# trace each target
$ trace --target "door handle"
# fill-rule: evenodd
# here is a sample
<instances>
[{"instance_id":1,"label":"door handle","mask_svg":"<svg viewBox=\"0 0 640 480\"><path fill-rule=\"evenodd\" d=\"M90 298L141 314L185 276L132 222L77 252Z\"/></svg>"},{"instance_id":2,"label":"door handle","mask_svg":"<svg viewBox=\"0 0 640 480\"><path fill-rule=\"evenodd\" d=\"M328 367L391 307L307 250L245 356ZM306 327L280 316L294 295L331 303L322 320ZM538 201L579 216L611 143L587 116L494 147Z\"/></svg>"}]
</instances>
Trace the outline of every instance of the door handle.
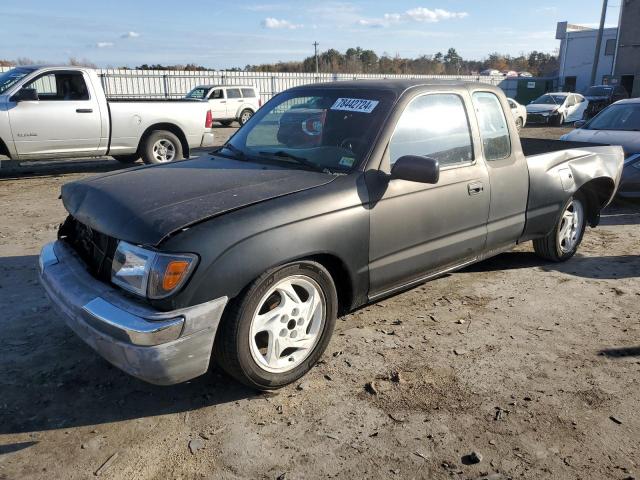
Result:
<instances>
[{"instance_id":1,"label":"door handle","mask_svg":"<svg viewBox=\"0 0 640 480\"><path fill-rule=\"evenodd\" d=\"M477 195L481 193L484 189L483 184L479 182L475 182L473 183L469 183L467 186L469 195Z\"/></svg>"},{"instance_id":2,"label":"door handle","mask_svg":"<svg viewBox=\"0 0 640 480\"><path fill-rule=\"evenodd\" d=\"M93 113L93 109L76 109L76 112L79 113Z\"/></svg>"},{"instance_id":3,"label":"door handle","mask_svg":"<svg viewBox=\"0 0 640 480\"><path fill-rule=\"evenodd\" d=\"M226 100L222 100L222 101L219 102L221 103L226 103Z\"/></svg>"}]
</instances>

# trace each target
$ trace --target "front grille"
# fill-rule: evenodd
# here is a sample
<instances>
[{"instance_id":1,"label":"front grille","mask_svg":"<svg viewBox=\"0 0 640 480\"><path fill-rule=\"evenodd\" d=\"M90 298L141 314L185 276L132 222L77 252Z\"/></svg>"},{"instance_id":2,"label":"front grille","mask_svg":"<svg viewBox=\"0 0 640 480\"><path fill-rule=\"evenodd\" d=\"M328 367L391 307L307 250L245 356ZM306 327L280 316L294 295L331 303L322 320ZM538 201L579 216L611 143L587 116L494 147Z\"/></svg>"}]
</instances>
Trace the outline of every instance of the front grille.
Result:
<instances>
[{"instance_id":1,"label":"front grille","mask_svg":"<svg viewBox=\"0 0 640 480\"><path fill-rule=\"evenodd\" d=\"M529 114L527 118L527 122L530 123L547 123L548 119L548 117L543 116L539 114Z\"/></svg>"},{"instance_id":2,"label":"front grille","mask_svg":"<svg viewBox=\"0 0 640 480\"><path fill-rule=\"evenodd\" d=\"M86 264L89 272L95 277L104 281L110 281L111 269L114 254L117 247L117 240L114 238L97 231L78 221L73 217L70 214L61 226L58 233L58 238L69 244Z\"/></svg>"}]
</instances>

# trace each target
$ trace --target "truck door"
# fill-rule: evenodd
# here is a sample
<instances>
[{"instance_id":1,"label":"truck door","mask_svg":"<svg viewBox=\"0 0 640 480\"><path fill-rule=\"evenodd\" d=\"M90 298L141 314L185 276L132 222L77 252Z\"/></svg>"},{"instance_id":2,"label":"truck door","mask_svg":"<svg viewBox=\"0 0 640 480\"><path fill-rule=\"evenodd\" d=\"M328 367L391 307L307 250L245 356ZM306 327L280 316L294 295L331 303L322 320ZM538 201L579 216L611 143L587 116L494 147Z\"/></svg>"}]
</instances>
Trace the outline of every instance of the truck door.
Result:
<instances>
[{"instance_id":1,"label":"truck door","mask_svg":"<svg viewBox=\"0 0 640 480\"><path fill-rule=\"evenodd\" d=\"M403 155L416 155L434 158L440 163L440 177L437 184L425 184L398 179L388 180L380 199L373 202L370 214L370 296L376 296L410 284L444 269L462 264L475 258L484 248L486 237L486 224L489 210L490 186L487 170L483 163L476 160L474 144L467 113L472 107L468 99L454 93L422 94L411 100L401 115L389 143L383 170L388 170Z\"/></svg>"},{"instance_id":2,"label":"truck door","mask_svg":"<svg viewBox=\"0 0 640 480\"><path fill-rule=\"evenodd\" d=\"M209 98L209 104L212 114L214 120L221 120L229 118L227 114L227 107L226 105L227 101L224 93L224 89L220 88L216 88L211 91Z\"/></svg>"},{"instance_id":3,"label":"truck door","mask_svg":"<svg viewBox=\"0 0 640 480\"><path fill-rule=\"evenodd\" d=\"M79 154L96 155L101 137L101 118L98 100L87 88L88 81L80 71L52 71L41 75L22 88L36 88L39 100L14 102L9 107L9 118L15 146L20 158L62 157L69 154L76 156Z\"/></svg>"},{"instance_id":4,"label":"truck door","mask_svg":"<svg viewBox=\"0 0 640 480\"><path fill-rule=\"evenodd\" d=\"M236 118L239 113L239 109L244 101L239 88L227 88L226 95L227 93L227 118Z\"/></svg>"},{"instance_id":5,"label":"truck door","mask_svg":"<svg viewBox=\"0 0 640 480\"><path fill-rule=\"evenodd\" d=\"M508 123L504 113L509 104L502 105L497 95L492 92L476 91L472 95L483 150L477 153L482 156L488 170L491 186L491 196L487 232L487 250L499 249L514 244L524 229L529 183L527 160L522 153L520 145L512 145L511 138L518 138L513 121ZM512 126L514 134L510 136L508 125Z\"/></svg>"}]
</instances>

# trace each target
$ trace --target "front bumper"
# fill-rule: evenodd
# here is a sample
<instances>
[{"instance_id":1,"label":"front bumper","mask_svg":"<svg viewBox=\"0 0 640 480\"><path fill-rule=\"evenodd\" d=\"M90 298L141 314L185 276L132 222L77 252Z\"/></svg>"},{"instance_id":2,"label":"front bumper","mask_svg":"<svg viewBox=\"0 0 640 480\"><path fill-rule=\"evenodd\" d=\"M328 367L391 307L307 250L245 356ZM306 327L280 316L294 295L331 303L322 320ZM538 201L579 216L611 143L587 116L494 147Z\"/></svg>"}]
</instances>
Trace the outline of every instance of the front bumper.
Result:
<instances>
[{"instance_id":1,"label":"front bumper","mask_svg":"<svg viewBox=\"0 0 640 480\"><path fill-rule=\"evenodd\" d=\"M40 257L40 279L48 296L69 327L89 345L108 361L129 374L153 384L166 385L184 382L205 373L208 369L215 336L228 297L223 297L195 306L168 312L157 311L132 299L121 291L91 276L73 250L61 241L44 245Z\"/></svg>"},{"instance_id":2,"label":"front bumper","mask_svg":"<svg viewBox=\"0 0 640 480\"><path fill-rule=\"evenodd\" d=\"M547 124L551 121L550 120L555 115L545 115L538 113L528 113L527 118L527 123L532 124Z\"/></svg>"}]
</instances>

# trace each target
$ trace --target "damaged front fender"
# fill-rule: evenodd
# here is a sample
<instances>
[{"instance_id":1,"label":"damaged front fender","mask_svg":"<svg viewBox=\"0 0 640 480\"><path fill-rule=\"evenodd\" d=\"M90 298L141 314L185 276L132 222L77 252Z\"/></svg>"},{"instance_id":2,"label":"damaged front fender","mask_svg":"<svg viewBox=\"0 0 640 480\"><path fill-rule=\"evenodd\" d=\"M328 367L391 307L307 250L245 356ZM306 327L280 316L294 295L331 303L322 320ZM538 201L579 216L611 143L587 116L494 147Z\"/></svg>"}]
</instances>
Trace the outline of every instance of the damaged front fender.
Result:
<instances>
[{"instance_id":1,"label":"damaged front fender","mask_svg":"<svg viewBox=\"0 0 640 480\"><path fill-rule=\"evenodd\" d=\"M519 241L521 242L545 236L551 231L558 220L562 208L570 198L579 190L587 199L587 210L588 220L591 226L597 226L600 211L612 201L620 182L624 161L624 154L621 147L613 146L595 147L591 146L587 149L576 148L527 157L530 177L530 188L525 229Z\"/></svg>"}]
</instances>

